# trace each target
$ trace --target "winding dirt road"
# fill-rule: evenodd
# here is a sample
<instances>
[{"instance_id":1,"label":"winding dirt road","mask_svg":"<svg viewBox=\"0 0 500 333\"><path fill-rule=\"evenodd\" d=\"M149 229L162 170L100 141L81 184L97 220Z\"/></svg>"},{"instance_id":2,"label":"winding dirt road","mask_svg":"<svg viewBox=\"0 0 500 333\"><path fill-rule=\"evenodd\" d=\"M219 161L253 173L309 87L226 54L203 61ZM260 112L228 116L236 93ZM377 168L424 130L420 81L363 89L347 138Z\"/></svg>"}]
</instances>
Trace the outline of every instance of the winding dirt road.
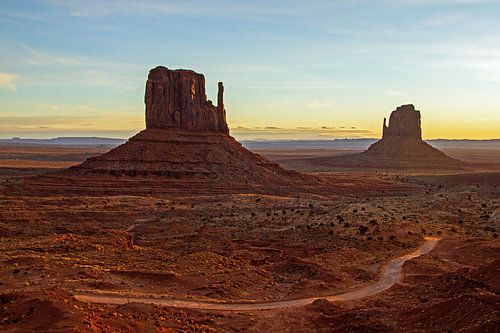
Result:
<instances>
[{"instance_id":1,"label":"winding dirt road","mask_svg":"<svg viewBox=\"0 0 500 333\"><path fill-rule=\"evenodd\" d=\"M405 262L414 258L427 254L435 247L440 238L429 238L417 249L411 253L391 260L384 268L378 281L350 292L334 295L330 295L291 300L262 303L221 303L190 300L168 299L164 298L160 295L154 296L149 295L139 296L133 296L121 294L109 294L90 292L75 294L74 296L77 300L90 303L113 304L123 304L135 302L180 308L185 308L205 310L234 311L254 311L303 306L311 303L319 299L325 299L329 301L344 301L355 300L375 295L384 291L390 288L401 279L401 271Z\"/></svg>"}]
</instances>

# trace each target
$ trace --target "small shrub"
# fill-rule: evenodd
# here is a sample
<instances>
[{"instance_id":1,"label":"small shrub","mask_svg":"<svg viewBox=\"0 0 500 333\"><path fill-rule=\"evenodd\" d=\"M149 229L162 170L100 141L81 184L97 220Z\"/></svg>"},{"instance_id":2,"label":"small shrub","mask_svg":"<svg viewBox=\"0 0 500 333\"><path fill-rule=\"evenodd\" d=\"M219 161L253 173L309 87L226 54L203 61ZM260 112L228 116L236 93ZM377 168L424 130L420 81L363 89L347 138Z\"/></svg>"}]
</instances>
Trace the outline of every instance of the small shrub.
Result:
<instances>
[{"instance_id":1,"label":"small shrub","mask_svg":"<svg viewBox=\"0 0 500 333\"><path fill-rule=\"evenodd\" d=\"M362 225L358 227L358 230L361 235L363 235L369 230L368 227Z\"/></svg>"}]
</instances>

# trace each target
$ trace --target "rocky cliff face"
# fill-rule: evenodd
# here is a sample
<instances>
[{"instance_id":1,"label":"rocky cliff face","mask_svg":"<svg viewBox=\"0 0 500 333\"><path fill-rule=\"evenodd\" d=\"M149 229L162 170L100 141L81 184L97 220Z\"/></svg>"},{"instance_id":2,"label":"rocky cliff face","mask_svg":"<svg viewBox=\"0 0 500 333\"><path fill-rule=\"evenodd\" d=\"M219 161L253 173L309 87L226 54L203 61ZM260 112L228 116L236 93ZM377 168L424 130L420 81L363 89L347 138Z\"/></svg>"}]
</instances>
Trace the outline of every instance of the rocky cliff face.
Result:
<instances>
[{"instance_id":1,"label":"rocky cliff face","mask_svg":"<svg viewBox=\"0 0 500 333\"><path fill-rule=\"evenodd\" d=\"M223 100L223 84L219 81L218 88L218 105L214 106L211 101L208 101L205 90L205 79L203 75L190 70L171 70L163 66L159 66L150 71L146 85L145 101L146 107L146 128L171 128L184 129L190 131L208 131L228 134L229 130L227 125Z\"/></svg>"},{"instance_id":2,"label":"rocky cliff face","mask_svg":"<svg viewBox=\"0 0 500 333\"><path fill-rule=\"evenodd\" d=\"M382 139L395 136L400 137L411 137L416 138L422 140L421 121L420 111L416 110L413 104L398 106L396 110L391 113L389 120L389 126L386 126L386 118L384 118L383 129L383 134Z\"/></svg>"}]
</instances>

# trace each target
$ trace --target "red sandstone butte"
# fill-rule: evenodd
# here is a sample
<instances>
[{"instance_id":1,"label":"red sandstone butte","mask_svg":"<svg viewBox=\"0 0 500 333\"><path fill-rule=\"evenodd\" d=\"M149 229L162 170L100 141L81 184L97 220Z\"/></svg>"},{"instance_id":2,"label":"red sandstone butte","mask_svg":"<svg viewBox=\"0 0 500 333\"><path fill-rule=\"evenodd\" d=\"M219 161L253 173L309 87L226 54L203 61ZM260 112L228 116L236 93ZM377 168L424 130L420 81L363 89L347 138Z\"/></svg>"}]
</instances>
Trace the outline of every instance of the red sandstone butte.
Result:
<instances>
[{"instance_id":1,"label":"red sandstone butte","mask_svg":"<svg viewBox=\"0 0 500 333\"><path fill-rule=\"evenodd\" d=\"M160 177L164 180L169 179L186 181L227 183L240 184L257 184L261 187L280 185L287 186L291 184L314 180L315 178L284 170L278 164L272 163L265 158L246 149L229 134L223 99L224 86L220 81L218 85L218 105L214 106L207 98L205 90L205 79L203 75L190 70L171 70L164 67L156 67L150 71L146 85L145 99L146 111L146 129L135 135L125 143L100 156L93 157L81 164L63 172L67 175L80 177L115 176L131 178L143 178Z\"/></svg>"},{"instance_id":2,"label":"red sandstone butte","mask_svg":"<svg viewBox=\"0 0 500 333\"><path fill-rule=\"evenodd\" d=\"M334 156L336 157L323 157L311 159L307 162L322 167L361 168L402 169L460 169L466 164L450 157L422 140L421 117L420 111L416 110L413 104L398 106L390 115L388 126L384 117L382 139L371 145L367 151L357 154Z\"/></svg>"}]
</instances>

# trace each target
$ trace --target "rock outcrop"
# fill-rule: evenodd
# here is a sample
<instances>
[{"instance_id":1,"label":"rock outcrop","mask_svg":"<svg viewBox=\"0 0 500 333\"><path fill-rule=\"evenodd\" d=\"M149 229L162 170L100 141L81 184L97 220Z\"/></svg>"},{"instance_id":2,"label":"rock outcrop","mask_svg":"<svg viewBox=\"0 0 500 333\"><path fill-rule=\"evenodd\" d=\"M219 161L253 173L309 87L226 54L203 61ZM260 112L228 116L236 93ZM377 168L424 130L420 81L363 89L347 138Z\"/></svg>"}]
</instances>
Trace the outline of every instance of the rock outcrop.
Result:
<instances>
[{"instance_id":1,"label":"rock outcrop","mask_svg":"<svg viewBox=\"0 0 500 333\"><path fill-rule=\"evenodd\" d=\"M210 131L228 134L229 130L226 122L226 118L223 100L223 93L224 89L221 81L218 85L218 105L214 106L211 101L207 100L205 89L205 79L203 75L190 70L170 70L165 67L159 66L150 71L146 85L145 101L146 107L146 128L160 128L167 129L171 128L184 129L190 131Z\"/></svg>"},{"instance_id":2,"label":"rock outcrop","mask_svg":"<svg viewBox=\"0 0 500 333\"><path fill-rule=\"evenodd\" d=\"M331 157L322 157L308 160L309 164L317 166L321 170L326 170L330 168L369 168L392 169L406 169L410 170L433 169L437 170L446 169L455 169L463 167L465 164L458 160L451 158L422 140L421 117L420 111L416 110L412 104L399 106L390 115L388 126L384 117L382 136L380 140L370 146L368 150L360 154L342 155Z\"/></svg>"},{"instance_id":3,"label":"rock outcrop","mask_svg":"<svg viewBox=\"0 0 500 333\"><path fill-rule=\"evenodd\" d=\"M93 157L81 164L58 173L73 179L85 180L89 184L98 179L112 180L115 184L118 177L129 184L154 180L156 184L166 184L174 192L190 192L194 190L207 193L208 189L217 192L251 192L258 188L260 192L280 191L280 186L301 186L305 184L316 183L316 178L303 175L293 171L288 171L260 156L249 151L230 136L225 113L223 97L224 89L222 82L218 84L217 106L207 99L205 91L205 79L203 75L190 70L170 70L164 67L156 67L150 71L146 85L145 99L146 111L146 129L135 135L125 143L100 156Z\"/></svg>"},{"instance_id":4,"label":"rock outcrop","mask_svg":"<svg viewBox=\"0 0 500 333\"><path fill-rule=\"evenodd\" d=\"M398 106L396 110L391 113L389 120L389 126L386 125L386 118L384 118L383 127L383 134L382 139L393 136L402 137L411 137L422 140L421 120L420 111L416 110L413 104Z\"/></svg>"},{"instance_id":5,"label":"rock outcrop","mask_svg":"<svg viewBox=\"0 0 500 333\"><path fill-rule=\"evenodd\" d=\"M442 152L422 140L421 117L420 111L416 110L412 104L397 107L390 115L388 127L386 124L386 119L384 118L382 139L372 145L364 154L370 159L381 165L385 164L397 167L419 168L424 167L453 167L458 166L460 162L447 156Z\"/></svg>"}]
</instances>

